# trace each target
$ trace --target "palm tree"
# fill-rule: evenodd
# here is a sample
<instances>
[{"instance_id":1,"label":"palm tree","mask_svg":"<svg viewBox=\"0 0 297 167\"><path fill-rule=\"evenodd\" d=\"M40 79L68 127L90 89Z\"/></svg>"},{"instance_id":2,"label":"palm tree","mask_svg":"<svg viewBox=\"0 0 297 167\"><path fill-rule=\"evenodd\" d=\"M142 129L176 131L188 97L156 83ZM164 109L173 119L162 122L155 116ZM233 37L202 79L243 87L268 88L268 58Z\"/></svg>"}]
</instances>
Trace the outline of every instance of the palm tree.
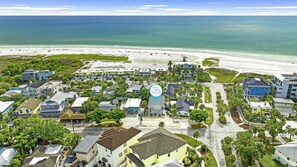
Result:
<instances>
[{"instance_id":1,"label":"palm tree","mask_svg":"<svg viewBox=\"0 0 297 167\"><path fill-rule=\"evenodd\" d=\"M193 137L196 139L197 143L196 145L198 145L198 140L197 140L200 136L200 132L199 131L195 131L193 134Z\"/></svg>"},{"instance_id":2,"label":"palm tree","mask_svg":"<svg viewBox=\"0 0 297 167\"><path fill-rule=\"evenodd\" d=\"M173 64L171 60L168 62L168 69L170 73L172 70L172 64Z\"/></svg>"},{"instance_id":3,"label":"palm tree","mask_svg":"<svg viewBox=\"0 0 297 167\"><path fill-rule=\"evenodd\" d=\"M202 158L204 157L199 157L195 160L194 164L195 164L200 167L204 159Z\"/></svg>"}]
</instances>

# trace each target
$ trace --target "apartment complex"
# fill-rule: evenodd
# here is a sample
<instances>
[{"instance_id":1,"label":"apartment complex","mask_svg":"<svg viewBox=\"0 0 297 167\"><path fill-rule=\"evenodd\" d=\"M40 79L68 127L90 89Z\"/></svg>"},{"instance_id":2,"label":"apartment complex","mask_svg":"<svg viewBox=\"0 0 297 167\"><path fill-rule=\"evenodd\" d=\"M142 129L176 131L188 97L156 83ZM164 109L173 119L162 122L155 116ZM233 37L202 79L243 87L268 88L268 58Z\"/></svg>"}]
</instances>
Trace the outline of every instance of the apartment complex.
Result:
<instances>
[{"instance_id":1,"label":"apartment complex","mask_svg":"<svg viewBox=\"0 0 297 167\"><path fill-rule=\"evenodd\" d=\"M271 86L275 89L276 93L276 97L279 98L297 98L297 74L277 74L273 76L273 77L270 81Z\"/></svg>"}]
</instances>

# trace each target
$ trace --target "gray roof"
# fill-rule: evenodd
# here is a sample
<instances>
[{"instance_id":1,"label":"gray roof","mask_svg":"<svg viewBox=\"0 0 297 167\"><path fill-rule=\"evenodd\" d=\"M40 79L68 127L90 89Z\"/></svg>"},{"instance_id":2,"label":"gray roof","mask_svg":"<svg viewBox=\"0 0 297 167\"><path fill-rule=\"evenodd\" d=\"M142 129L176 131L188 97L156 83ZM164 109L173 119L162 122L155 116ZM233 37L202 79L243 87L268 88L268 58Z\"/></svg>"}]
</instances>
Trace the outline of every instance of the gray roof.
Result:
<instances>
[{"instance_id":1,"label":"gray roof","mask_svg":"<svg viewBox=\"0 0 297 167\"><path fill-rule=\"evenodd\" d=\"M244 78L244 83L250 86L268 86L266 87L270 86L261 79L259 78L246 78L245 80Z\"/></svg>"},{"instance_id":2,"label":"gray roof","mask_svg":"<svg viewBox=\"0 0 297 167\"><path fill-rule=\"evenodd\" d=\"M98 138L98 136L95 136L87 135L76 147L74 150L74 152L79 153L87 153L93 146L96 142Z\"/></svg>"},{"instance_id":3,"label":"gray roof","mask_svg":"<svg viewBox=\"0 0 297 167\"><path fill-rule=\"evenodd\" d=\"M54 101L58 103L59 104L60 104L67 99L68 95L67 93L59 92L58 91L55 95L50 98L51 101Z\"/></svg>"},{"instance_id":4,"label":"gray roof","mask_svg":"<svg viewBox=\"0 0 297 167\"><path fill-rule=\"evenodd\" d=\"M170 153L171 152L187 144L186 143L186 142L175 135L164 128L163 127L159 127L159 128L148 133L144 135L138 139L139 143L136 144L131 146L130 148L142 158L145 159L152 156L153 155L157 154L159 156Z\"/></svg>"},{"instance_id":5,"label":"gray roof","mask_svg":"<svg viewBox=\"0 0 297 167\"><path fill-rule=\"evenodd\" d=\"M126 156L138 167L145 167L145 166L142 161L133 154L131 153L130 153Z\"/></svg>"},{"instance_id":6,"label":"gray roof","mask_svg":"<svg viewBox=\"0 0 297 167\"><path fill-rule=\"evenodd\" d=\"M103 101L99 103L99 108L100 108L106 111L110 111L112 109L118 107L116 105L112 104L111 105L109 101Z\"/></svg>"},{"instance_id":7,"label":"gray roof","mask_svg":"<svg viewBox=\"0 0 297 167\"><path fill-rule=\"evenodd\" d=\"M275 147L276 151L277 150L287 157L291 159L290 160L294 161L295 163L297 160L297 143L295 140L294 142L290 142L282 145L276 146Z\"/></svg>"},{"instance_id":8,"label":"gray roof","mask_svg":"<svg viewBox=\"0 0 297 167\"><path fill-rule=\"evenodd\" d=\"M27 86L29 87L37 89L38 88L47 82L43 81L35 81L35 82Z\"/></svg>"},{"instance_id":9,"label":"gray roof","mask_svg":"<svg viewBox=\"0 0 297 167\"><path fill-rule=\"evenodd\" d=\"M142 86L143 85L130 85L127 90L127 92L137 91L141 90Z\"/></svg>"},{"instance_id":10,"label":"gray roof","mask_svg":"<svg viewBox=\"0 0 297 167\"><path fill-rule=\"evenodd\" d=\"M149 100L148 106L164 106L165 104L165 97L164 96L160 96L158 100L154 99L155 98L151 96L150 95Z\"/></svg>"}]
</instances>

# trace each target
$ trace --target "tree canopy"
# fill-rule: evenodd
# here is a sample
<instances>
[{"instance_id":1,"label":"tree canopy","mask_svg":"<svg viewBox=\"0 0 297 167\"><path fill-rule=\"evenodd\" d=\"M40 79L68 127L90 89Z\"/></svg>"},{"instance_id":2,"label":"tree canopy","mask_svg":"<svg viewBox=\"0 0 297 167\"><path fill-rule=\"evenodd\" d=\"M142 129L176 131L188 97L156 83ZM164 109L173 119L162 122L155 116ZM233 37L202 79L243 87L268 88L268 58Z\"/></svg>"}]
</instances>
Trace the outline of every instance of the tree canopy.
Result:
<instances>
[{"instance_id":1,"label":"tree canopy","mask_svg":"<svg viewBox=\"0 0 297 167\"><path fill-rule=\"evenodd\" d=\"M190 119L195 121L199 123L200 123L206 120L208 116L207 112L202 110L194 110L190 112Z\"/></svg>"}]
</instances>

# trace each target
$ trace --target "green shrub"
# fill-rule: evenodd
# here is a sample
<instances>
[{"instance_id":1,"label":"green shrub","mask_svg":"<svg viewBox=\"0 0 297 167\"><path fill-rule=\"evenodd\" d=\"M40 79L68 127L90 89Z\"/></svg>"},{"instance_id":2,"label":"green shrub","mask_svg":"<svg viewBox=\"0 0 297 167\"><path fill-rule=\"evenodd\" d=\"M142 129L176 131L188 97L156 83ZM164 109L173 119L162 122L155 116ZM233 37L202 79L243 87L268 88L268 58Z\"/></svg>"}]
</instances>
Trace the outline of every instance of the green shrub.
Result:
<instances>
[{"instance_id":1,"label":"green shrub","mask_svg":"<svg viewBox=\"0 0 297 167\"><path fill-rule=\"evenodd\" d=\"M203 144L202 146L201 144L201 150L204 152L208 151L207 150L207 146Z\"/></svg>"},{"instance_id":2,"label":"green shrub","mask_svg":"<svg viewBox=\"0 0 297 167\"><path fill-rule=\"evenodd\" d=\"M186 159L185 157L183 161L185 166L187 166L191 165L192 162L191 161L187 156Z\"/></svg>"}]
</instances>

